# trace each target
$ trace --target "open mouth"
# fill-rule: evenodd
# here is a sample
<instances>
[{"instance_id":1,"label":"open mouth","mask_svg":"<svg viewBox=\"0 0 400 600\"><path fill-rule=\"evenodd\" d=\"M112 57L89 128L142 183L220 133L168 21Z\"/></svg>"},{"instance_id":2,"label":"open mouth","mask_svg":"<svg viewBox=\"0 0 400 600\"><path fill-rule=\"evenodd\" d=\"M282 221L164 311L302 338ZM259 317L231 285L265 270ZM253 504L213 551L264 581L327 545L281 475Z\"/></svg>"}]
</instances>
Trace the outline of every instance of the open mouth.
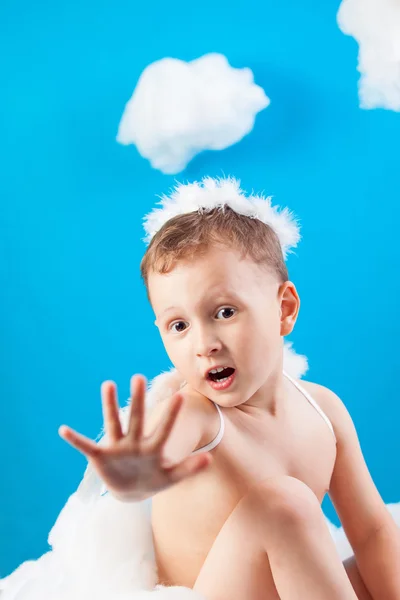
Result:
<instances>
[{"instance_id":1,"label":"open mouth","mask_svg":"<svg viewBox=\"0 0 400 600\"><path fill-rule=\"evenodd\" d=\"M235 371L235 369L230 367L218 367L220 368L213 369L208 372L207 377L210 381L221 383L227 380L232 376Z\"/></svg>"}]
</instances>

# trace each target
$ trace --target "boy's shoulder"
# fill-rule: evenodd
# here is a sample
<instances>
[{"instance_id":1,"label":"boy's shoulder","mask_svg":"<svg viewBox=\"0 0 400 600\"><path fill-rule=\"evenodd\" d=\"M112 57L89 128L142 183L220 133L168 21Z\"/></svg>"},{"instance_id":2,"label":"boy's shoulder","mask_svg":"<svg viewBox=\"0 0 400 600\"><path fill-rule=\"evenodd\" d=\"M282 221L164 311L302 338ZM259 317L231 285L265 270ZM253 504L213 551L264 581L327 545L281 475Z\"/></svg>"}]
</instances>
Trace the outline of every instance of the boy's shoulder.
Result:
<instances>
[{"instance_id":1,"label":"boy's shoulder","mask_svg":"<svg viewBox=\"0 0 400 600\"><path fill-rule=\"evenodd\" d=\"M299 383L311 396L330 420L335 431L337 437L340 432L347 423L351 422L351 417L343 401L334 391L327 387L320 384L305 380L299 380Z\"/></svg>"},{"instance_id":2,"label":"boy's shoulder","mask_svg":"<svg viewBox=\"0 0 400 600\"><path fill-rule=\"evenodd\" d=\"M341 402L340 398L329 388L323 385L307 380L299 379L298 382L318 403L318 399L323 403L330 403Z\"/></svg>"}]
</instances>

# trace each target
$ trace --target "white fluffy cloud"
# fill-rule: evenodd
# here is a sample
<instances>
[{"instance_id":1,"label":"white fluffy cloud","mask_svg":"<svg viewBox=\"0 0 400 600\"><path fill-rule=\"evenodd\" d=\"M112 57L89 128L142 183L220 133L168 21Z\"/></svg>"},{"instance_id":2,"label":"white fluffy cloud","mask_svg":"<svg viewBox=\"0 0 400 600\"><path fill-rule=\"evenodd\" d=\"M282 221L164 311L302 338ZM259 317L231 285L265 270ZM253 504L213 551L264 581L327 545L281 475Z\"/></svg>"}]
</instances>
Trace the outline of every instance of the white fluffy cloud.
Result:
<instances>
[{"instance_id":1,"label":"white fluffy cloud","mask_svg":"<svg viewBox=\"0 0 400 600\"><path fill-rule=\"evenodd\" d=\"M346 34L353 36L359 44L359 62L358 69L361 74L359 85L360 104L362 108L375 108L380 107L400 111L400 0L342 0L338 15L338 23L341 30Z\"/></svg>"},{"instance_id":2,"label":"white fluffy cloud","mask_svg":"<svg viewBox=\"0 0 400 600\"><path fill-rule=\"evenodd\" d=\"M117 141L123 144L135 144L141 155L150 160L153 167L169 174L179 173L198 152L205 150L221 150L239 141L253 129L256 114L269 105L270 101L262 88L254 83L253 74L249 68L236 69L230 66L225 56L213 52L190 62L169 58L164 58L149 65L142 73L132 96L126 105L118 130Z\"/></svg>"}]
</instances>

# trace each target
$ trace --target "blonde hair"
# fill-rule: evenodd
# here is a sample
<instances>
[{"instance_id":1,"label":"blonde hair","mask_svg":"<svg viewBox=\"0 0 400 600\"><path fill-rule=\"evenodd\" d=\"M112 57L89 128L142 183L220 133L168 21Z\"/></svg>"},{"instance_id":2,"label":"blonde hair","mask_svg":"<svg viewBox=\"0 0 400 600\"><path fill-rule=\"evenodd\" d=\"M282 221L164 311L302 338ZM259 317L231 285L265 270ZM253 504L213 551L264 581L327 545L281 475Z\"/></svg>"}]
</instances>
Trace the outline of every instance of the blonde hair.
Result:
<instances>
[{"instance_id":1,"label":"blonde hair","mask_svg":"<svg viewBox=\"0 0 400 600\"><path fill-rule=\"evenodd\" d=\"M255 263L264 265L275 273L282 283L288 280L288 273L279 239L274 230L270 226L255 218L248 217L237 213L226 205L221 208L216 208L207 211L201 210L179 215L169 219L153 237L144 255L140 266L141 274L148 293L148 276L150 271L162 274L170 272L179 260L187 260L206 252L210 246L220 246L238 250L243 258L250 257Z\"/></svg>"}]
</instances>

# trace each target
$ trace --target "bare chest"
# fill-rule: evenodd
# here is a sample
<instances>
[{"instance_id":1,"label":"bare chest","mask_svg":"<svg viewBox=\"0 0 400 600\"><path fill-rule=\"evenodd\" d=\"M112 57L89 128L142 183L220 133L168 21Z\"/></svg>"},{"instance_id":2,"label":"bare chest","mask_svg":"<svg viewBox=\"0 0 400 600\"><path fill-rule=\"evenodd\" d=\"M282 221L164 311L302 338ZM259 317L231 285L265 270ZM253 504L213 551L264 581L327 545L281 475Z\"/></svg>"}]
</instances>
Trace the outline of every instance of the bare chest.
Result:
<instances>
[{"instance_id":1,"label":"bare chest","mask_svg":"<svg viewBox=\"0 0 400 600\"><path fill-rule=\"evenodd\" d=\"M228 409L224 412L225 420L225 434L221 442L212 452L214 461L206 471L155 496L152 503L152 519L155 548L160 581L175 585L192 586L214 541L227 518L240 500L250 488L264 479L280 475L290 475L299 479L311 488L321 502L328 489L336 455L335 440L327 425L313 407L307 405L299 410L291 410L290 415L278 421L271 418L260 422L247 415L235 413L235 409Z\"/></svg>"}]
</instances>

